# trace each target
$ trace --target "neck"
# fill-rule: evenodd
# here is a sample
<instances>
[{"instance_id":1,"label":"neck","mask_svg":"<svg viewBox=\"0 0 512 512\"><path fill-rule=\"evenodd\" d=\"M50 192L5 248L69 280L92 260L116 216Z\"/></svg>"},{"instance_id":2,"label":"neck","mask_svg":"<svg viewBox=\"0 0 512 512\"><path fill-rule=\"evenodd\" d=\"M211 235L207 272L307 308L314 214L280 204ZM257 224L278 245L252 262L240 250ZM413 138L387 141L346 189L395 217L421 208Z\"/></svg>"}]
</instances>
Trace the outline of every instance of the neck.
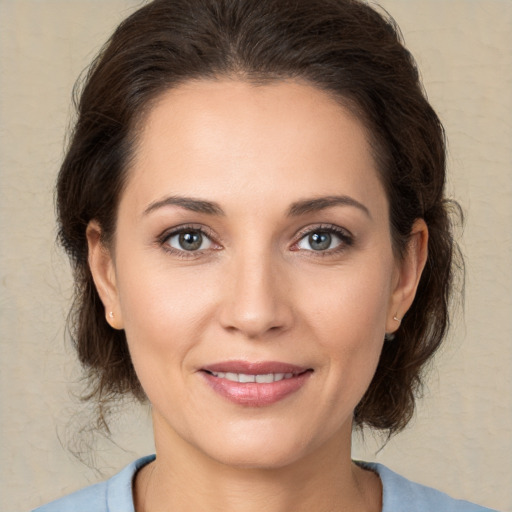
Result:
<instances>
[{"instance_id":1,"label":"neck","mask_svg":"<svg viewBox=\"0 0 512 512\"><path fill-rule=\"evenodd\" d=\"M136 512L164 512L169 511L190 512L200 510L231 512L290 512L325 512L358 511L379 512L381 508L381 490L379 477L354 465L350 457L350 433L340 432L340 436L300 460L294 461L281 467L263 468L237 467L214 460L175 434L165 436L165 442L155 434L157 458L154 462L141 470L137 476L134 489Z\"/></svg>"}]
</instances>

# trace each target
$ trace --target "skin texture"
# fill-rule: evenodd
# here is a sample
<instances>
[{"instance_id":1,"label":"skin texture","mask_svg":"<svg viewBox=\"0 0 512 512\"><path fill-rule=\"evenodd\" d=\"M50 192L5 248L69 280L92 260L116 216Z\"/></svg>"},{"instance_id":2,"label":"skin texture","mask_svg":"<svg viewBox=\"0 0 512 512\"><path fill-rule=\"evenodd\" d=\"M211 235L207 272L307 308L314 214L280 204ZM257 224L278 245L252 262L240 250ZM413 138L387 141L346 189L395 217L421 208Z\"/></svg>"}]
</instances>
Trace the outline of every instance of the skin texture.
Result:
<instances>
[{"instance_id":1,"label":"skin texture","mask_svg":"<svg viewBox=\"0 0 512 512\"><path fill-rule=\"evenodd\" d=\"M376 476L351 464L350 445L353 411L372 379L386 332L394 332L412 302L426 257L427 231L424 221L416 221L404 261L397 261L392 251L387 201L362 124L326 94L306 84L286 80L258 87L238 80L192 81L164 94L145 119L136 154L120 204L114 246L108 250L100 242L101 228L92 220L88 229L91 269L111 326L125 331L136 372L152 405L157 461L140 472L135 485L136 510L280 510L380 510L380 484ZM281 400L258 408L234 403L212 390L201 369L214 363L231 360L284 362L312 369L302 388ZM180 226L194 233L205 231L199 250L185 251L175 231ZM292 209L297 202L335 196L345 198L340 204L297 212ZM190 203L167 204L177 196L212 202L223 212L190 211ZM324 233L335 227L329 248L314 251L308 234Z\"/></svg>"}]
</instances>

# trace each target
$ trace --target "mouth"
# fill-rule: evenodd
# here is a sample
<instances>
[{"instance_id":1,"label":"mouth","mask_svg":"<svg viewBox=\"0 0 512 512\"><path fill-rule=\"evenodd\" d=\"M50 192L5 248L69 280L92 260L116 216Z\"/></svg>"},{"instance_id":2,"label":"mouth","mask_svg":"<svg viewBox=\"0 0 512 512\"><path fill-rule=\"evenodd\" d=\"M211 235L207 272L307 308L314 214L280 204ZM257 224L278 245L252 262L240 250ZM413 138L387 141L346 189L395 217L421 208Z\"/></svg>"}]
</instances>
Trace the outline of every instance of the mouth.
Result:
<instances>
[{"instance_id":1,"label":"mouth","mask_svg":"<svg viewBox=\"0 0 512 512\"><path fill-rule=\"evenodd\" d=\"M251 374L240 373L224 372L209 372L212 376L219 378L223 378L228 380L232 382L247 383L253 383L255 382L260 384L276 382L280 381L284 379L291 379L296 375L293 373L283 373Z\"/></svg>"},{"instance_id":2,"label":"mouth","mask_svg":"<svg viewBox=\"0 0 512 512\"><path fill-rule=\"evenodd\" d=\"M278 362L265 362L251 363L244 361L227 361L229 362L218 363L202 368L201 372L213 391L232 402L239 405L261 407L275 403L300 390L306 383L314 369Z\"/></svg>"}]
</instances>

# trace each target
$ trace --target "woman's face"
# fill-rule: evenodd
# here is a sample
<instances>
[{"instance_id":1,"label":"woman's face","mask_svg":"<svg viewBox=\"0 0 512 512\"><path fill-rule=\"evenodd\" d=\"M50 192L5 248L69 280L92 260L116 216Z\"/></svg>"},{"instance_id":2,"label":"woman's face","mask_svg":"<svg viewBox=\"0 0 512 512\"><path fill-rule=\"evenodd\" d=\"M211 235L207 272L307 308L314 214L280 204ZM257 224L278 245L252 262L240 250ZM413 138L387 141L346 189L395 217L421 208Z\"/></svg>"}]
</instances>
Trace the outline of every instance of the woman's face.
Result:
<instances>
[{"instance_id":1,"label":"woman's face","mask_svg":"<svg viewBox=\"0 0 512 512\"><path fill-rule=\"evenodd\" d=\"M190 82L165 93L146 118L125 190L120 201L114 255L98 250L95 224L89 227L92 269L106 309L114 312L113 326L124 328L137 375L153 407L156 442L178 445L223 462L239 466L276 467L288 464L319 449L349 442L353 412L373 377L386 333L399 328L392 316L404 314L417 281L411 266L395 260L390 239L388 204L362 124L326 94L310 86L289 81L260 86L227 80Z\"/></svg>"}]
</instances>

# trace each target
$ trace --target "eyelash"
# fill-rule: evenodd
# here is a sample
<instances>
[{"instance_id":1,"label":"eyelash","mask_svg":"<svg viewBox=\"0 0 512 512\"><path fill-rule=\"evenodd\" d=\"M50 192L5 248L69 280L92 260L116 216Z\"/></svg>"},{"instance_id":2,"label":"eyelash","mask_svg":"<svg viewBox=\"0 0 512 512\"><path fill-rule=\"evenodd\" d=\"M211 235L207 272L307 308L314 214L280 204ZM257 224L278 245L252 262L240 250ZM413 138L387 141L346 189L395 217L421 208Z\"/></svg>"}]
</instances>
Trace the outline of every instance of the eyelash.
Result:
<instances>
[{"instance_id":1,"label":"eyelash","mask_svg":"<svg viewBox=\"0 0 512 512\"><path fill-rule=\"evenodd\" d=\"M332 224L321 224L315 226L306 228L300 231L297 236L297 241L292 245L292 250L300 251L300 249L293 249L295 247L305 238L315 233L324 233L333 234L339 238L340 242L338 246L332 249L328 249L323 251L313 251L315 250L305 251L316 257L327 257L344 252L354 244L354 237L348 230Z\"/></svg>"},{"instance_id":2,"label":"eyelash","mask_svg":"<svg viewBox=\"0 0 512 512\"><path fill-rule=\"evenodd\" d=\"M172 247L167 243L171 237L184 233L191 232L199 233L209 239L213 245L220 245L214 241L215 237L213 232L203 226L190 224L180 226L164 232L158 238L158 242L164 251L180 258L186 259L195 258L200 254L204 253L204 250L192 251L179 250Z\"/></svg>"},{"instance_id":3,"label":"eyelash","mask_svg":"<svg viewBox=\"0 0 512 512\"><path fill-rule=\"evenodd\" d=\"M295 238L296 240L291 247L291 251L302 251L297 246L302 240L314 233L324 233L333 234L340 239L339 245L333 249L328 249L324 251L305 250L316 257L324 257L340 253L346 250L354 244L354 238L352 234L344 228L331 224L321 224L315 226L306 228L300 231ZM209 239L213 245L220 246L215 240L214 233L203 226L190 224L180 226L164 232L158 238L158 242L163 250L173 255L184 259L193 258L205 252L205 250L189 251L176 249L172 247L167 243L171 237L178 235L182 233L193 232L199 233Z\"/></svg>"}]
</instances>

